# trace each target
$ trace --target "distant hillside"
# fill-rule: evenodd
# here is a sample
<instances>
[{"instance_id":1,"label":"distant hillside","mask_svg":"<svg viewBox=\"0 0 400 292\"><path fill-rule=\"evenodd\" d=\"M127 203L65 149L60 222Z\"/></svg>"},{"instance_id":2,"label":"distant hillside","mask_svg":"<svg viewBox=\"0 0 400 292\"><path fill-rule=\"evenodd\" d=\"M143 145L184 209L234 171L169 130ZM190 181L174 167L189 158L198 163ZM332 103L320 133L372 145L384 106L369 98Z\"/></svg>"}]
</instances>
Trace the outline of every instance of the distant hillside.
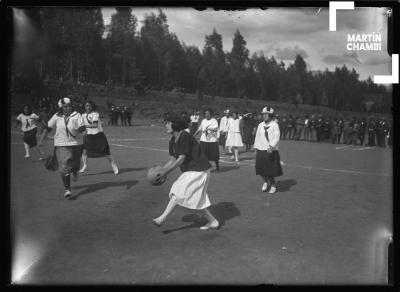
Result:
<instances>
[{"instance_id":1,"label":"distant hillside","mask_svg":"<svg viewBox=\"0 0 400 292\"><path fill-rule=\"evenodd\" d=\"M176 112L187 111L190 113L193 109L198 109L201 111L210 106L216 114L220 114L227 108L241 112L260 112L264 106L272 106L278 114L304 115L321 114L328 116L335 116L335 110L327 107L307 105L300 105L297 107L292 104L273 101L259 100L250 100L220 97L216 97L213 99L209 96L203 96L203 98L199 98L194 94L186 94L179 92L166 92L150 90L143 94L138 94L133 88L119 88L107 89L104 85L90 84L85 87L90 99L96 103L99 111L102 115L107 117L107 101L111 101L118 106L125 105L133 106L135 117L148 118L155 121L162 119L163 115L166 111L172 111ZM32 96L20 94L13 94L12 98L13 104L32 103ZM362 112L338 111L337 115L365 117L369 114ZM82 89L76 85L67 89L67 93L81 93ZM389 116L384 114L376 114L379 116Z\"/></svg>"},{"instance_id":2,"label":"distant hillside","mask_svg":"<svg viewBox=\"0 0 400 292\"><path fill-rule=\"evenodd\" d=\"M328 116L335 116L335 110L327 107L306 105L300 105L297 107L292 104L273 101L236 99L236 98L215 97L214 100L209 96L204 96L201 100L194 94L174 92L148 91L144 95L135 94L134 90L117 88L111 91L107 92L96 86L91 86L89 93L89 98L96 102L106 114L106 101L111 100L117 105L132 105L133 102L136 106L136 114L153 119L159 119L163 117L163 113L167 111L173 111L177 112L186 111L190 112L194 109L198 109L201 111L206 108L211 107L216 114L221 114L227 108L241 112L260 112L262 108L268 105L273 107L278 114L306 115L321 114ZM365 112L338 111L338 115L354 116L365 117L369 115ZM383 114L378 116L388 116Z\"/></svg>"}]
</instances>

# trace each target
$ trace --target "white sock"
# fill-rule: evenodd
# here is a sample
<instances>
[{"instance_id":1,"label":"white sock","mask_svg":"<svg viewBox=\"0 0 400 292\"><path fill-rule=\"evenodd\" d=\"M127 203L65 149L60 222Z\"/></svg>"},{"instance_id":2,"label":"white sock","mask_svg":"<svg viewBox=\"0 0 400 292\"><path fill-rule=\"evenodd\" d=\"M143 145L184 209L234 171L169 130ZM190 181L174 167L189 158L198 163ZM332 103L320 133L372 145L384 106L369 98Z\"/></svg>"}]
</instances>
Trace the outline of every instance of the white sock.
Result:
<instances>
[{"instance_id":1,"label":"white sock","mask_svg":"<svg viewBox=\"0 0 400 292\"><path fill-rule=\"evenodd\" d=\"M24 143L26 154L26 156L30 156L30 152L29 145L25 143Z\"/></svg>"}]
</instances>

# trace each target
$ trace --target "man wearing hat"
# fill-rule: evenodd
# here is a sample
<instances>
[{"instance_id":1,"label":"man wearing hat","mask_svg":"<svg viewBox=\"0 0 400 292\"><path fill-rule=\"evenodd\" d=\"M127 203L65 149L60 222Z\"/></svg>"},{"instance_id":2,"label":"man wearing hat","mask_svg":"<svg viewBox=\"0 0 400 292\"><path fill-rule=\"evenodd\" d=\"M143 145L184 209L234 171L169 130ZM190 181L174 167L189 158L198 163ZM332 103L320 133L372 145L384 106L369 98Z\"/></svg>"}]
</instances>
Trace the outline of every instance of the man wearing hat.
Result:
<instances>
[{"instance_id":1,"label":"man wearing hat","mask_svg":"<svg viewBox=\"0 0 400 292\"><path fill-rule=\"evenodd\" d=\"M257 128L254 146L256 150L256 162L255 166L256 170L256 175L260 175L264 182L262 187L262 191L265 192L269 189L269 193L272 194L276 192L275 177L282 176L283 172L282 170L278 148L278 144L280 140L280 133L279 126L274 119L274 109L270 107L264 107L262 111L264 121L259 124Z\"/></svg>"},{"instance_id":2,"label":"man wearing hat","mask_svg":"<svg viewBox=\"0 0 400 292\"><path fill-rule=\"evenodd\" d=\"M369 120L369 122L367 126L368 138L368 146L372 147L375 146L375 142L376 128L376 124L375 119L372 115Z\"/></svg>"},{"instance_id":3,"label":"man wearing hat","mask_svg":"<svg viewBox=\"0 0 400 292\"><path fill-rule=\"evenodd\" d=\"M252 113L247 113L243 115L243 121L242 119L243 127L243 136L242 138L244 143L246 147L246 152L251 151L251 147L254 143L255 133L255 129L257 126L257 122L253 117Z\"/></svg>"},{"instance_id":4,"label":"man wearing hat","mask_svg":"<svg viewBox=\"0 0 400 292\"><path fill-rule=\"evenodd\" d=\"M227 129L229 118L230 113L229 109L226 109L224 112L224 116L221 118L219 126L220 135L219 138L219 145L222 146L221 153L226 154L225 147L227 134L228 128Z\"/></svg>"}]
</instances>

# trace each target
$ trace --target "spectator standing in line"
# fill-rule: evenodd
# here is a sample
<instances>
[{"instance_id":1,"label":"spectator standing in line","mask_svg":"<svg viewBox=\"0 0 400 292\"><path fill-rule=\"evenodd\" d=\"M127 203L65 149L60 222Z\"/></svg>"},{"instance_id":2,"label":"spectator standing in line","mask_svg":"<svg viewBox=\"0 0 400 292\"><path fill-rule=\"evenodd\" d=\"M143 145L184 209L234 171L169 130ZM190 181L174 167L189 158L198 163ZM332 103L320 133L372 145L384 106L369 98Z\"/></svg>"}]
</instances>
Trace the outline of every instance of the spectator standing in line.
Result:
<instances>
[{"instance_id":1,"label":"spectator standing in line","mask_svg":"<svg viewBox=\"0 0 400 292\"><path fill-rule=\"evenodd\" d=\"M343 144L342 138L343 136L344 119L341 116L338 120L338 123L340 131L339 144L341 140Z\"/></svg>"},{"instance_id":2,"label":"spectator standing in line","mask_svg":"<svg viewBox=\"0 0 400 292\"><path fill-rule=\"evenodd\" d=\"M310 125L310 141L314 142L317 141L316 124L316 119L314 115L311 115L309 123Z\"/></svg>"},{"instance_id":3,"label":"spectator standing in line","mask_svg":"<svg viewBox=\"0 0 400 292\"><path fill-rule=\"evenodd\" d=\"M329 141L331 138L331 127L330 122L331 118L327 117L326 117L323 122L323 140L325 141Z\"/></svg>"},{"instance_id":4,"label":"spectator standing in line","mask_svg":"<svg viewBox=\"0 0 400 292\"><path fill-rule=\"evenodd\" d=\"M390 148L392 148L393 138L392 139L393 135L393 129L392 122L389 122L388 125L387 143L387 147Z\"/></svg>"},{"instance_id":5,"label":"spectator standing in line","mask_svg":"<svg viewBox=\"0 0 400 292\"><path fill-rule=\"evenodd\" d=\"M323 123L323 119L322 114L319 114L318 119L317 117L315 128L316 126L316 138L317 142L321 142L322 131Z\"/></svg>"},{"instance_id":6,"label":"spectator standing in line","mask_svg":"<svg viewBox=\"0 0 400 292\"><path fill-rule=\"evenodd\" d=\"M334 120L333 122L332 133L332 144L339 144L340 142L341 132L340 125L338 120Z\"/></svg>"},{"instance_id":7,"label":"spectator standing in line","mask_svg":"<svg viewBox=\"0 0 400 292\"><path fill-rule=\"evenodd\" d=\"M116 127L118 124L118 120L121 120L121 124L122 122L122 110L121 106L117 106L116 109Z\"/></svg>"},{"instance_id":8,"label":"spectator standing in line","mask_svg":"<svg viewBox=\"0 0 400 292\"><path fill-rule=\"evenodd\" d=\"M350 143L354 145L356 145L358 144L360 127L359 121L355 118L352 125L352 130L351 139Z\"/></svg>"},{"instance_id":9,"label":"spectator standing in line","mask_svg":"<svg viewBox=\"0 0 400 292\"><path fill-rule=\"evenodd\" d=\"M308 115L306 115L304 121L304 139L305 141L309 141L310 139L310 120Z\"/></svg>"},{"instance_id":10,"label":"spectator standing in line","mask_svg":"<svg viewBox=\"0 0 400 292\"><path fill-rule=\"evenodd\" d=\"M367 122L365 118L362 118L361 122L360 120L360 126L359 135L360 145L364 145L364 140L367 126Z\"/></svg>"},{"instance_id":11,"label":"spectator standing in line","mask_svg":"<svg viewBox=\"0 0 400 292\"><path fill-rule=\"evenodd\" d=\"M281 123L279 124L280 130L280 139L283 140L285 139L287 134L288 128L288 120L286 114L284 114L281 119ZM260 123L263 121L261 120L258 122Z\"/></svg>"},{"instance_id":12,"label":"spectator standing in line","mask_svg":"<svg viewBox=\"0 0 400 292\"><path fill-rule=\"evenodd\" d=\"M295 140L297 141L301 139L301 136L304 131L304 123L305 123L303 118L301 117L303 116L298 116L296 120L296 135Z\"/></svg>"},{"instance_id":13,"label":"spectator standing in line","mask_svg":"<svg viewBox=\"0 0 400 292\"><path fill-rule=\"evenodd\" d=\"M127 121L129 126L132 126L131 122L133 113L130 107L126 107L126 111Z\"/></svg>"},{"instance_id":14,"label":"spectator standing in line","mask_svg":"<svg viewBox=\"0 0 400 292\"><path fill-rule=\"evenodd\" d=\"M295 121L292 115L290 115L288 116L287 125L287 134L289 135L285 135L287 139L292 140L294 138L295 122Z\"/></svg>"},{"instance_id":15,"label":"spectator standing in line","mask_svg":"<svg viewBox=\"0 0 400 292\"><path fill-rule=\"evenodd\" d=\"M344 120L343 125L343 144L349 144L349 140L351 132L352 131L351 124L350 120L346 117Z\"/></svg>"},{"instance_id":16,"label":"spectator standing in line","mask_svg":"<svg viewBox=\"0 0 400 292\"><path fill-rule=\"evenodd\" d=\"M122 106L121 109L120 117L121 119L121 126L127 126L127 115L126 111L127 107L126 106Z\"/></svg>"},{"instance_id":17,"label":"spectator standing in line","mask_svg":"<svg viewBox=\"0 0 400 292\"><path fill-rule=\"evenodd\" d=\"M384 135L385 137L384 130L384 123L383 118L379 118L376 124L376 129L377 145L380 147L384 147L384 139L385 141Z\"/></svg>"},{"instance_id":18,"label":"spectator standing in line","mask_svg":"<svg viewBox=\"0 0 400 292\"><path fill-rule=\"evenodd\" d=\"M383 129L383 147L388 147L388 140L389 128L389 124L387 120L385 119L384 118L382 127Z\"/></svg>"},{"instance_id":19,"label":"spectator standing in line","mask_svg":"<svg viewBox=\"0 0 400 292\"><path fill-rule=\"evenodd\" d=\"M375 146L375 142L376 128L376 124L375 120L373 116L371 116L369 120L369 122L367 126L368 138L368 146L372 147Z\"/></svg>"}]
</instances>

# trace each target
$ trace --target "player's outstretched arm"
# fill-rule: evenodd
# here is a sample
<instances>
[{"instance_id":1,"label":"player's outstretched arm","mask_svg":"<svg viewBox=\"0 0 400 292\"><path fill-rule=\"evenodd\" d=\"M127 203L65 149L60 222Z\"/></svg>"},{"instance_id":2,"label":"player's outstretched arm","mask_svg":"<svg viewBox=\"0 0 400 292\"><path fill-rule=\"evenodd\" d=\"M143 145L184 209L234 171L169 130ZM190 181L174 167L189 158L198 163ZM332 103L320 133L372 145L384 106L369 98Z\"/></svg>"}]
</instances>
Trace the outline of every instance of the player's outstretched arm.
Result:
<instances>
[{"instance_id":1,"label":"player's outstretched arm","mask_svg":"<svg viewBox=\"0 0 400 292\"><path fill-rule=\"evenodd\" d=\"M184 161L185 159L185 155L181 155L171 163L167 163L166 166L168 167L164 167L164 173L159 177L161 178L166 176L176 168L180 166ZM172 160L173 159L169 160L172 161Z\"/></svg>"},{"instance_id":2,"label":"player's outstretched arm","mask_svg":"<svg viewBox=\"0 0 400 292\"><path fill-rule=\"evenodd\" d=\"M162 167L165 169L167 169L175 162L176 158L172 156L170 156L170 160L166 161L168 162Z\"/></svg>"}]
</instances>

